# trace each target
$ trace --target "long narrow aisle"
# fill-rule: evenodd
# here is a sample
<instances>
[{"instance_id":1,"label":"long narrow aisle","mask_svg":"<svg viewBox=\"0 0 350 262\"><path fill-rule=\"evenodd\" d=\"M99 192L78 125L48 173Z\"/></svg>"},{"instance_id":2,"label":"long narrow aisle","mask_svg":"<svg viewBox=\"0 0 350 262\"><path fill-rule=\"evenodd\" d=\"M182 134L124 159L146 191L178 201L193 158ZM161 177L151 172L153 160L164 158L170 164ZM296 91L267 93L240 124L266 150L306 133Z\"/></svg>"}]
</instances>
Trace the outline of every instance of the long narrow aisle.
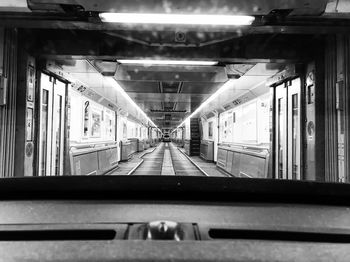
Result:
<instances>
[{"instance_id":1,"label":"long narrow aisle","mask_svg":"<svg viewBox=\"0 0 350 262\"><path fill-rule=\"evenodd\" d=\"M173 143L162 143L151 153L147 154L143 156L143 162L131 175L148 175L183 176L205 176L200 170L188 160L186 156L181 153Z\"/></svg>"},{"instance_id":2,"label":"long narrow aisle","mask_svg":"<svg viewBox=\"0 0 350 262\"><path fill-rule=\"evenodd\" d=\"M204 176L204 174L195 166L190 162L184 154L180 152L176 146L172 143L169 143L169 146L174 170L176 175L179 176Z\"/></svg>"},{"instance_id":3,"label":"long narrow aisle","mask_svg":"<svg viewBox=\"0 0 350 262\"><path fill-rule=\"evenodd\" d=\"M157 147L152 153L148 154L147 154L142 157L144 161L143 162L134 172L132 175L141 175L139 176L146 175L161 175L163 162L165 147L164 143L160 143Z\"/></svg>"}]
</instances>

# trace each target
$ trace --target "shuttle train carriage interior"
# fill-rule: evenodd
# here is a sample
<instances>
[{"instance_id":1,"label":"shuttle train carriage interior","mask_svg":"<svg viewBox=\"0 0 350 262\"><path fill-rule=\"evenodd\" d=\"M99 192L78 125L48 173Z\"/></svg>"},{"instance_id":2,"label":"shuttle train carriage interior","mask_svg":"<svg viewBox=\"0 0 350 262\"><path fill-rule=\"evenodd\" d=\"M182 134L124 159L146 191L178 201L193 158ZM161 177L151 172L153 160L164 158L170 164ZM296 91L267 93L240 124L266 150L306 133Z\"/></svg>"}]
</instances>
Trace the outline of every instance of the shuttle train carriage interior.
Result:
<instances>
[{"instance_id":1,"label":"shuttle train carriage interior","mask_svg":"<svg viewBox=\"0 0 350 262\"><path fill-rule=\"evenodd\" d=\"M257 62L241 63L214 61L212 65L145 65L121 60L85 59L58 59L54 58L43 59L41 68L35 68L37 79L35 89L38 89L38 161L37 170L39 176L84 175L101 175L110 173L118 169L118 163L129 161L140 152L170 141L190 157L198 156L206 162L211 162L221 175L236 177L303 179L301 143L303 138L301 125L306 109L302 104L307 96L313 98L314 94L305 94L301 89L308 74L313 74L315 70L314 62L293 63ZM313 161L309 159L307 179L315 180L315 169ZM314 106L311 100L307 109L314 112ZM314 79L309 84L312 91L315 84ZM292 155L292 163L287 163L288 155ZM198 36L191 41L202 41ZM219 35L217 42L225 41ZM28 64L29 70L36 65ZM29 55L31 61L36 60Z\"/></svg>"},{"instance_id":2,"label":"shuttle train carriage interior","mask_svg":"<svg viewBox=\"0 0 350 262\"><path fill-rule=\"evenodd\" d=\"M282 10L276 1L270 3L264 2L264 8L256 9L249 26L191 25L130 25L103 23L108 19L100 13L110 5L110 0L98 7L81 0L79 5L67 5L55 0L49 7L44 1L29 0L24 7L3 8L2 20L5 26L0 32L0 39L17 38L19 83L17 103L25 112L17 118L15 163L19 163L11 172L17 176L114 175L128 166L128 175L142 161L157 155L164 160L168 150L175 166L175 154L179 153L199 169L207 168L215 172L203 172L207 175L231 177L325 181L325 132L324 107L321 103L325 90L324 73L328 31L316 32L305 29L284 31L271 25L317 23L313 19L323 14L330 18L334 15L326 1L310 1L307 8L292 1L286 1ZM26 24L27 15L11 18L11 10L23 10L34 13L35 19ZM339 172L330 180L339 181L348 180L339 166ZM252 9L253 0L239 6L243 11ZM136 6L125 3L125 12ZM225 9L215 6L214 11L220 10L225 13ZM6 54L8 45L0 45ZM74 22L65 22L62 15ZM148 169L143 174L152 174L152 170ZM298 6L288 10L288 4ZM146 13L149 7L141 5ZM184 2L180 1L178 6L183 7Z\"/></svg>"},{"instance_id":3,"label":"shuttle train carriage interior","mask_svg":"<svg viewBox=\"0 0 350 262\"><path fill-rule=\"evenodd\" d=\"M118 169L118 163L129 161L139 153L157 146L161 143L171 142L190 157L198 156L206 162L210 162L225 176L239 177L272 178L274 173L277 178L292 179L302 179L300 146L301 140L301 87L307 73L306 68L298 64L272 63L256 63L244 64L222 63L209 66L194 66L172 65L150 66L127 64L117 61L110 61L86 59L75 60L47 60L44 67L38 75L40 85L39 100L39 176L58 175L102 175ZM284 160L287 154L293 154L293 162L289 167ZM311 61L307 70L314 72L314 65ZM272 151L275 151L275 162L272 162ZM272 138L276 143L272 149ZM286 136L288 127L291 135ZM275 127L274 137L270 136ZM53 135L47 135L51 131Z\"/></svg>"}]
</instances>

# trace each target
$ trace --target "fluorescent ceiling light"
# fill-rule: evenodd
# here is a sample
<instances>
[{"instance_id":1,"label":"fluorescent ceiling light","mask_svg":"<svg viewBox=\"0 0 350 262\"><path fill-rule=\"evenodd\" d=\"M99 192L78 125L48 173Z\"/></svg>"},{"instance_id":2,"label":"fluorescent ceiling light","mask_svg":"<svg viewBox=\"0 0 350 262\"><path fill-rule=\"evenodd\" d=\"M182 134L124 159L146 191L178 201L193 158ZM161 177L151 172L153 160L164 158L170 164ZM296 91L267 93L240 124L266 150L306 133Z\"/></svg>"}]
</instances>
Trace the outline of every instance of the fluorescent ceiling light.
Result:
<instances>
[{"instance_id":1,"label":"fluorescent ceiling light","mask_svg":"<svg viewBox=\"0 0 350 262\"><path fill-rule=\"evenodd\" d=\"M200 15L178 14L153 14L131 13L100 13L99 15L101 20L104 22L120 23L133 24L162 24L203 25L228 25L234 26L251 25L255 19L255 16L232 15Z\"/></svg>"},{"instance_id":2,"label":"fluorescent ceiling light","mask_svg":"<svg viewBox=\"0 0 350 262\"><path fill-rule=\"evenodd\" d=\"M116 61L122 64L140 64L159 65L195 65L212 66L218 64L218 62L216 61L201 61L181 60L153 60L149 59L143 60L132 60L122 59Z\"/></svg>"},{"instance_id":3,"label":"fluorescent ceiling light","mask_svg":"<svg viewBox=\"0 0 350 262\"><path fill-rule=\"evenodd\" d=\"M206 106L221 94L229 88L232 87L236 79L230 79L225 83L212 95L199 106L193 113L189 116L179 125L178 125L176 129L180 128L183 124L184 125L187 120L191 118L198 113ZM174 129L173 133L175 131Z\"/></svg>"},{"instance_id":4,"label":"fluorescent ceiling light","mask_svg":"<svg viewBox=\"0 0 350 262\"><path fill-rule=\"evenodd\" d=\"M156 128L162 133L161 131L147 115L131 98L125 91L118 83L113 77L105 77L106 80L115 88L121 93L123 97L139 111L147 120L148 121Z\"/></svg>"}]
</instances>

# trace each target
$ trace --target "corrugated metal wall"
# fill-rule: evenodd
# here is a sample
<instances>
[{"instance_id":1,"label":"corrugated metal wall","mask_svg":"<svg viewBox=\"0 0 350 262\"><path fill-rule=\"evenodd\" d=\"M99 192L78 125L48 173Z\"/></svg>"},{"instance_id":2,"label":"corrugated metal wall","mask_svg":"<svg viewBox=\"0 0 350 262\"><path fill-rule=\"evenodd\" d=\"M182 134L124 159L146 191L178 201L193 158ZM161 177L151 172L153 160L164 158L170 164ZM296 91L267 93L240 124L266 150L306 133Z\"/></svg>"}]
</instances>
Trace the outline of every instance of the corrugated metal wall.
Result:
<instances>
[{"instance_id":1,"label":"corrugated metal wall","mask_svg":"<svg viewBox=\"0 0 350 262\"><path fill-rule=\"evenodd\" d=\"M337 67L336 46L336 37L329 37L326 42L325 55L325 181L329 182L338 180L338 169L337 126L336 96Z\"/></svg>"},{"instance_id":2,"label":"corrugated metal wall","mask_svg":"<svg viewBox=\"0 0 350 262\"><path fill-rule=\"evenodd\" d=\"M350 131L350 61L350 36L340 36L328 37L325 50L325 169L326 167L325 178L325 182L350 182L350 176L349 172L350 166L350 141L349 137ZM345 107L339 110L342 111L341 120L337 108L337 85L344 80L344 87L343 91L339 96L339 98L343 103ZM344 124L344 133L339 134L340 122ZM339 142L339 136L344 136L343 141ZM340 166L338 160L345 164ZM338 143L341 143L342 146L338 147ZM342 179L345 173L345 180Z\"/></svg>"},{"instance_id":3,"label":"corrugated metal wall","mask_svg":"<svg viewBox=\"0 0 350 262\"><path fill-rule=\"evenodd\" d=\"M4 41L3 56L3 76L7 78L8 85L7 86L7 102L5 106L0 106L0 177L14 177L14 165L15 143L16 106L16 98L17 76L17 33L16 29L3 29L3 38L0 34L0 41Z\"/></svg>"},{"instance_id":4,"label":"corrugated metal wall","mask_svg":"<svg viewBox=\"0 0 350 262\"><path fill-rule=\"evenodd\" d=\"M345 58L344 67L344 82L345 88L344 92L345 98L345 116L345 151L345 174L346 182L350 183L350 128L350 36L346 36L345 38L344 36L344 60Z\"/></svg>"}]
</instances>

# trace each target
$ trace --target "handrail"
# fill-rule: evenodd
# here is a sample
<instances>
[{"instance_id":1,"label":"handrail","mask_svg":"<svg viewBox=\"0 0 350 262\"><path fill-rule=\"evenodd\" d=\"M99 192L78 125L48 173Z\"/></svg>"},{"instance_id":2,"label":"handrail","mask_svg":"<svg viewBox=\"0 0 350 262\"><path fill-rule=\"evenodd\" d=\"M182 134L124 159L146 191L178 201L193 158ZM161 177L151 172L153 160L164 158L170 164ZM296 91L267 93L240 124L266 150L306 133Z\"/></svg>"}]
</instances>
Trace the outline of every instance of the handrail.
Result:
<instances>
[{"instance_id":1,"label":"handrail","mask_svg":"<svg viewBox=\"0 0 350 262\"><path fill-rule=\"evenodd\" d=\"M212 140L206 140L202 139L201 141L201 145L202 143L211 144L215 142Z\"/></svg>"},{"instance_id":2,"label":"handrail","mask_svg":"<svg viewBox=\"0 0 350 262\"><path fill-rule=\"evenodd\" d=\"M267 148L261 149L252 149L241 147L242 148L236 147L237 148L231 147L227 147L219 146L218 148L220 151L220 149L229 151L241 153L241 154L253 156L263 158L267 158L270 154L269 148L268 150Z\"/></svg>"},{"instance_id":3,"label":"handrail","mask_svg":"<svg viewBox=\"0 0 350 262\"><path fill-rule=\"evenodd\" d=\"M241 149L245 150L260 151L266 151L270 152L270 149L268 145L266 144L255 145L247 144L229 143L221 143L217 145L220 147L225 147L231 149Z\"/></svg>"},{"instance_id":4,"label":"handrail","mask_svg":"<svg viewBox=\"0 0 350 262\"><path fill-rule=\"evenodd\" d=\"M70 145L69 150L71 152L74 150L72 149L79 150L97 150L95 151L103 150L108 147L115 147L119 144L115 141L111 142L100 142L94 143L76 144Z\"/></svg>"}]
</instances>

